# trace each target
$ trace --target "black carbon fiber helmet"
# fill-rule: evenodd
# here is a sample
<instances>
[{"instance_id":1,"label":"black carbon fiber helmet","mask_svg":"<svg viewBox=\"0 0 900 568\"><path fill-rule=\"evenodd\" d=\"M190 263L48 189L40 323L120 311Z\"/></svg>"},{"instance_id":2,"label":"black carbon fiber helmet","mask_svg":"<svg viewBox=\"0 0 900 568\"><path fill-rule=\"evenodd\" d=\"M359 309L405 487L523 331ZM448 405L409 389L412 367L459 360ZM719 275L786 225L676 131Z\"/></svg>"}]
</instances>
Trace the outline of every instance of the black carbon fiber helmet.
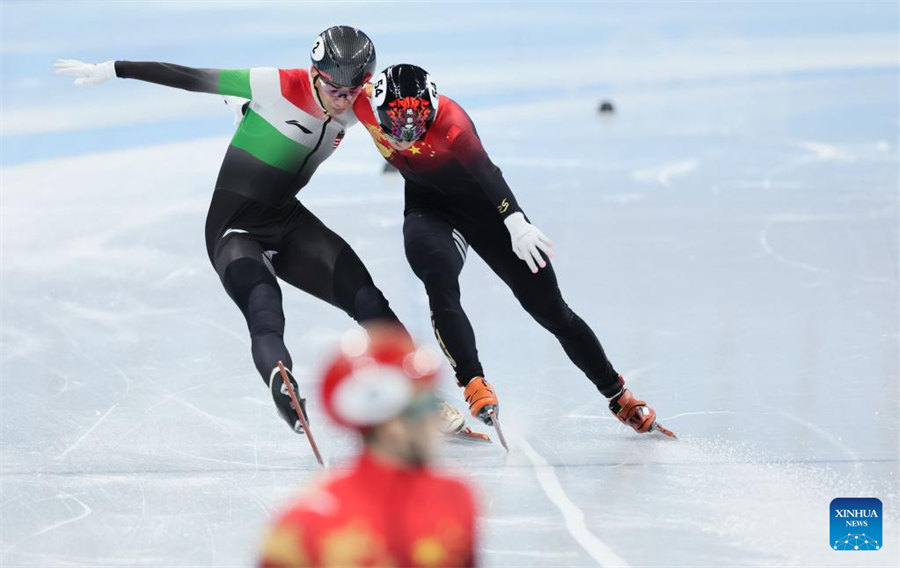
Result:
<instances>
[{"instance_id":1,"label":"black carbon fiber helmet","mask_svg":"<svg viewBox=\"0 0 900 568\"><path fill-rule=\"evenodd\" d=\"M342 87L355 88L359 87L371 77L375 69L376 57L374 45L368 36L358 29L350 26L333 26L322 32L315 40L311 52L312 66L316 68L328 82Z\"/></svg>"},{"instance_id":2,"label":"black carbon fiber helmet","mask_svg":"<svg viewBox=\"0 0 900 568\"><path fill-rule=\"evenodd\" d=\"M371 101L374 113L379 124L386 135L399 142L412 142L421 139L427 130L433 123L438 110L439 98L435 84L425 70L417 66L409 64L398 64L387 68L374 80Z\"/></svg>"}]
</instances>

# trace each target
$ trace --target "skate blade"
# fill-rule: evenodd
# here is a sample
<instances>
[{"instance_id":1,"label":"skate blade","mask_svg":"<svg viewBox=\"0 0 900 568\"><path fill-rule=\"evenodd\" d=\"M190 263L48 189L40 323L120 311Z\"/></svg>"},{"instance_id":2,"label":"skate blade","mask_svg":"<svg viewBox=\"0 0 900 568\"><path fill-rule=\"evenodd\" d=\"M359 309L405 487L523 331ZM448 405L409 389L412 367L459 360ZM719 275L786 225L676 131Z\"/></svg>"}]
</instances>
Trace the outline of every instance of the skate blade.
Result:
<instances>
[{"instance_id":1,"label":"skate blade","mask_svg":"<svg viewBox=\"0 0 900 568\"><path fill-rule=\"evenodd\" d=\"M663 435L673 439L678 439L676 435L671 431L661 425L657 422L655 422L651 425L650 432L657 432Z\"/></svg>"},{"instance_id":2,"label":"skate blade","mask_svg":"<svg viewBox=\"0 0 900 568\"><path fill-rule=\"evenodd\" d=\"M471 430L469 427L465 427L459 431L451 433L445 433L444 435L448 438L454 440L458 440L466 442L486 443L489 444L493 442L488 435Z\"/></svg>"},{"instance_id":3,"label":"skate blade","mask_svg":"<svg viewBox=\"0 0 900 568\"><path fill-rule=\"evenodd\" d=\"M301 407L301 411L299 411L295 406L293 402L289 403L291 409L298 415L298 419L294 422L294 432L305 436L304 423L310 423L305 409L306 399L304 398L299 398L299 403ZM301 421L299 417L300 412L303 414L304 420ZM289 396L289 393L285 392L285 394Z\"/></svg>"},{"instance_id":4,"label":"skate blade","mask_svg":"<svg viewBox=\"0 0 900 568\"><path fill-rule=\"evenodd\" d=\"M319 465L324 467L324 461L316 443L305 416L305 412L298 412L298 418L302 425L304 433L309 443ZM291 406L295 409L299 408L306 409L298 399L292 385L289 380L288 376L282 361L278 361L277 365L281 375L284 385L287 390L291 400ZM305 399L303 399L305 405Z\"/></svg>"},{"instance_id":5,"label":"skate blade","mask_svg":"<svg viewBox=\"0 0 900 568\"><path fill-rule=\"evenodd\" d=\"M491 409L487 413L491 420L492 425L493 425L497 432L498 438L501 444L506 451L509 452L509 448L508 446L495 410Z\"/></svg>"}]
</instances>

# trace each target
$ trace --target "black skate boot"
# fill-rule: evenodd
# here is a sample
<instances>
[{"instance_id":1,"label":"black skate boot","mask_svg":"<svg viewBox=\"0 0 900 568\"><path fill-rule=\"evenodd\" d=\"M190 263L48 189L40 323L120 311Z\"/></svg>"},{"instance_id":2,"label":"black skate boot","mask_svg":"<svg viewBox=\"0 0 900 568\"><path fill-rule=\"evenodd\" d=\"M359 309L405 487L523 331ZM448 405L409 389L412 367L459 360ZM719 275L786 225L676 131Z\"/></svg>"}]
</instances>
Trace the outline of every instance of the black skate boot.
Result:
<instances>
[{"instance_id":1,"label":"black skate boot","mask_svg":"<svg viewBox=\"0 0 900 568\"><path fill-rule=\"evenodd\" d=\"M269 387L278 412L282 419L296 432L300 434L304 433L303 425L295 409L278 367L275 367L270 376ZM304 419L308 425L309 420L306 408L306 399L300 397L297 383L292 375L290 370L286 369L285 370L300 404Z\"/></svg>"}]
</instances>

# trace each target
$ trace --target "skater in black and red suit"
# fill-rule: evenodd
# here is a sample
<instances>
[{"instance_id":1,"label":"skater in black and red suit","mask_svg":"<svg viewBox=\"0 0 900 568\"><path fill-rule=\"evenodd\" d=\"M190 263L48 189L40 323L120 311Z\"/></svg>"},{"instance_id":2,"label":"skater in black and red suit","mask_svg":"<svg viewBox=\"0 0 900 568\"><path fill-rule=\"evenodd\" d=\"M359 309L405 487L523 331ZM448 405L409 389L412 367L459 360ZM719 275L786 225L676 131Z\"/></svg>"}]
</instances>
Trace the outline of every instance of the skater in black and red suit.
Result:
<instances>
[{"instance_id":1,"label":"skater in black and red suit","mask_svg":"<svg viewBox=\"0 0 900 568\"><path fill-rule=\"evenodd\" d=\"M654 411L625 388L623 379L613 367L592 329L564 302L549 258L553 256L550 240L528 220L498 168L489 158L470 118L458 104L446 96L439 96L434 83L422 68L403 63L386 68L354 104L355 114L369 131L383 157L401 173L405 180L405 219L403 229L407 260L427 290L435 335L455 371L473 415L491 425L491 413L499 410L495 390L484 378L484 371L478 356L473 329L461 305L458 279L469 245L509 287L524 309L542 326L555 335L571 360L609 401L609 407L620 420L641 434L656 428Z\"/></svg>"}]
</instances>

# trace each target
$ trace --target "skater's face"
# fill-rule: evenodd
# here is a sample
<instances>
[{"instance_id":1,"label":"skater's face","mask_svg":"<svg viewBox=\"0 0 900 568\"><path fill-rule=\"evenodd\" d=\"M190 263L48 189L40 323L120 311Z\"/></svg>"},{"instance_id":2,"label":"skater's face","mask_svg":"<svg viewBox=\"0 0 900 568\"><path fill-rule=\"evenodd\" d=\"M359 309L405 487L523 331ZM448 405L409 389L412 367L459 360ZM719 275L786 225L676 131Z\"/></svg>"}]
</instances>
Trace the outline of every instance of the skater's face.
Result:
<instances>
[{"instance_id":1,"label":"skater's face","mask_svg":"<svg viewBox=\"0 0 900 568\"><path fill-rule=\"evenodd\" d=\"M313 68L311 72L314 79L314 83L319 99L328 114L333 115L342 114L350 109L364 87L362 86L352 89L331 84L327 82L317 69Z\"/></svg>"},{"instance_id":2,"label":"skater's face","mask_svg":"<svg viewBox=\"0 0 900 568\"><path fill-rule=\"evenodd\" d=\"M372 438L375 449L392 457L396 460L411 466L425 465L432 461L439 447L440 433L440 421L439 406L433 393L429 391L420 394L403 414L378 426L376 435Z\"/></svg>"},{"instance_id":3,"label":"skater's face","mask_svg":"<svg viewBox=\"0 0 900 568\"><path fill-rule=\"evenodd\" d=\"M410 406L401 416L406 428L409 441L408 455L413 463L426 464L432 461L439 446L441 421L440 416L440 401L431 390L422 393L415 398Z\"/></svg>"}]
</instances>

